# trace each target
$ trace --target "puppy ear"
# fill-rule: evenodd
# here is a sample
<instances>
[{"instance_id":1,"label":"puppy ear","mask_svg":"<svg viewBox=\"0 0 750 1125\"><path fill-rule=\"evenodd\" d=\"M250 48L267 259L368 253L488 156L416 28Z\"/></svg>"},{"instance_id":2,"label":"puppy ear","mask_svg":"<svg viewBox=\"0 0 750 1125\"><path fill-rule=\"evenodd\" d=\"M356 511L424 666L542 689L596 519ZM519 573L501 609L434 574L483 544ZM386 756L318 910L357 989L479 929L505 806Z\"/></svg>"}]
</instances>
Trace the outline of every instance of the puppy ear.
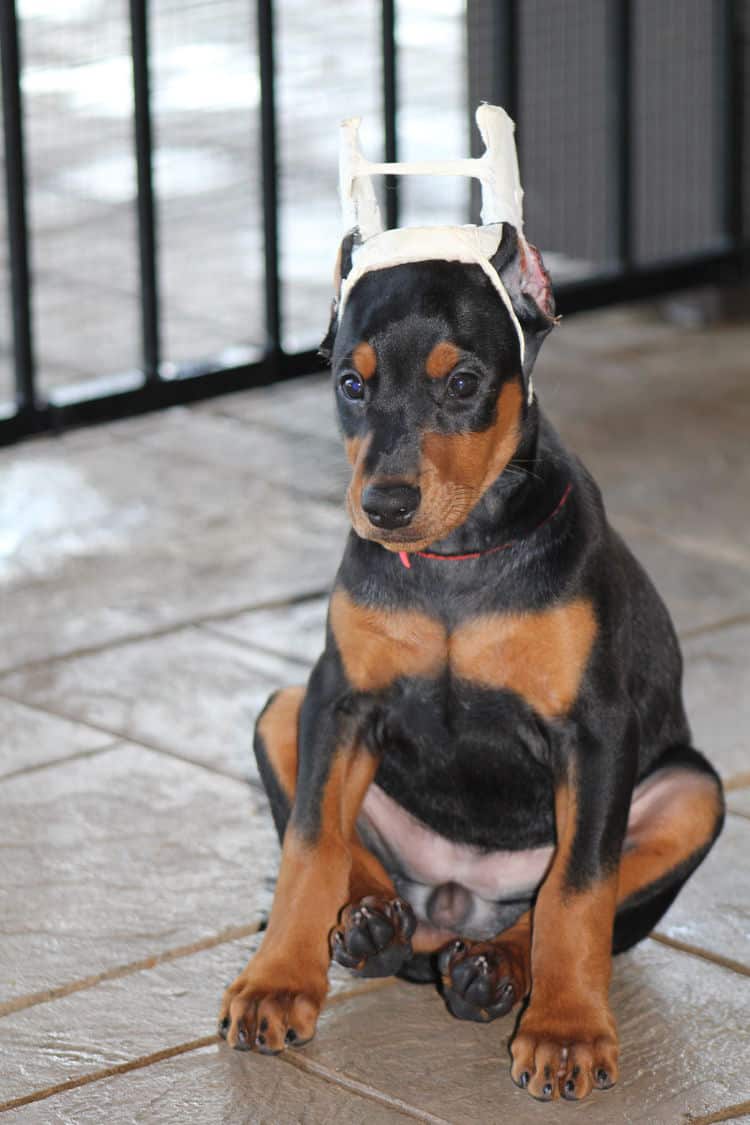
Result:
<instances>
[{"instance_id":1,"label":"puppy ear","mask_svg":"<svg viewBox=\"0 0 750 1125\"><path fill-rule=\"evenodd\" d=\"M326 335L318 350L318 354L328 362L331 357L338 325L338 308L341 283L345 280L352 268L352 259L354 247L361 242L359 228L355 228L345 235L340 245L334 270L334 297L331 304L331 313L329 325Z\"/></svg>"},{"instance_id":2,"label":"puppy ear","mask_svg":"<svg viewBox=\"0 0 750 1125\"><path fill-rule=\"evenodd\" d=\"M538 249L526 241L511 224L505 223L500 244L491 261L502 280L522 329L525 343L524 376L529 379L539 350L544 339L559 320L555 315L555 305L550 279Z\"/></svg>"}]
</instances>

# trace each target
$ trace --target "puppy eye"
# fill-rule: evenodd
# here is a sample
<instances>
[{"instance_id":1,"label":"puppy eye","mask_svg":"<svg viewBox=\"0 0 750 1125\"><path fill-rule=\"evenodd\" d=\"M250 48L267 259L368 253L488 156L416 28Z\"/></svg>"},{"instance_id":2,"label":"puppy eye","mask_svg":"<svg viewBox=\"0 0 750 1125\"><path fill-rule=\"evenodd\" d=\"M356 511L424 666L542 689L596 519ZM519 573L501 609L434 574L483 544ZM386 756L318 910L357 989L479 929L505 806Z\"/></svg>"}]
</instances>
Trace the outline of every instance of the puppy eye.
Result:
<instances>
[{"instance_id":1,"label":"puppy eye","mask_svg":"<svg viewBox=\"0 0 750 1125\"><path fill-rule=\"evenodd\" d=\"M344 396L352 400L360 400L364 398L365 389L363 380L357 375L349 371L340 377L339 385Z\"/></svg>"},{"instance_id":2,"label":"puppy eye","mask_svg":"<svg viewBox=\"0 0 750 1125\"><path fill-rule=\"evenodd\" d=\"M477 390L479 383L478 377L472 373L467 371L459 371L451 375L447 384L447 395L452 398L465 399L474 395Z\"/></svg>"}]
</instances>

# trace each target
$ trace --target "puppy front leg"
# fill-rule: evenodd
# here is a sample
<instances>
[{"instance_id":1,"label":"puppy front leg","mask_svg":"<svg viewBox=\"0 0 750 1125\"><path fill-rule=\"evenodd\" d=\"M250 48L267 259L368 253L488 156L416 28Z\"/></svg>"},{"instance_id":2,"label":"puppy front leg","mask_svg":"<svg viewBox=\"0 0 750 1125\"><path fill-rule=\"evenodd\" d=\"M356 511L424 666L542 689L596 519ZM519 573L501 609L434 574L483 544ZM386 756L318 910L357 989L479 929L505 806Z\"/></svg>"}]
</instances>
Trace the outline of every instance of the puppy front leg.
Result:
<instances>
[{"instance_id":1,"label":"puppy front leg","mask_svg":"<svg viewBox=\"0 0 750 1125\"><path fill-rule=\"evenodd\" d=\"M280 869L271 915L260 949L226 992L220 1016L220 1031L232 1047L276 1054L290 1044L298 1046L312 1038L320 1009L328 989L329 935L348 896L351 865L351 845L357 813L377 767L377 758L350 736L338 716L335 699L327 701L319 683L327 678L319 666L313 674L300 722L300 763L294 808L284 836Z\"/></svg>"},{"instance_id":2,"label":"puppy front leg","mask_svg":"<svg viewBox=\"0 0 750 1125\"><path fill-rule=\"evenodd\" d=\"M618 1077L618 1038L608 996L611 973L612 936L616 906L618 861L625 833L632 782L633 744L638 725L633 720L615 753L605 751L596 739L579 730L576 747L570 751L556 786L555 805L557 844L555 855L534 907L531 955L531 997L511 1047L513 1080L538 1100L551 1100L560 1094L573 1101L584 1097L595 1087L608 1089Z\"/></svg>"}]
</instances>

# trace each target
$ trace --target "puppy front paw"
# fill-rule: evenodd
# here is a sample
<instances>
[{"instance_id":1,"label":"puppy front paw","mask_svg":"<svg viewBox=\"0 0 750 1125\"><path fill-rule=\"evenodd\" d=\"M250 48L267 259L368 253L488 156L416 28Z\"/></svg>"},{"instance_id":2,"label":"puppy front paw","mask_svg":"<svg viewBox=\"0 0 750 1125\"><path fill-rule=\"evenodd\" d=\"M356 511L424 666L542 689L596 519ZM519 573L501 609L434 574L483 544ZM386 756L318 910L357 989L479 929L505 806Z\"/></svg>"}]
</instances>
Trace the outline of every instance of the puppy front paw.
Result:
<instances>
[{"instance_id":1,"label":"puppy front paw","mask_svg":"<svg viewBox=\"0 0 750 1125\"><path fill-rule=\"evenodd\" d=\"M614 1020L608 1010L593 1010L567 1018L563 1012L549 1016L535 1010L532 1002L524 1015L511 1045L512 1066L511 1073L514 1082L538 1100L550 1101L560 1096L568 1100L579 1100L586 1097L594 1088L606 1089L614 1085L618 1077L618 1043Z\"/></svg>"},{"instance_id":2,"label":"puppy front paw","mask_svg":"<svg viewBox=\"0 0 750 1125\"><path fill-rule=\"evenodd\" d=\"M218 1034L237 1050L256 1050L265 1054L278 1054L288 1046L299 1047L310 1041L314 1035L318 1017L327 989L327 979L314 970L303 983L298 971L290 971L283 963L261 960L256 956L225 992L219 1018Z\"/></svg>"}]
</instances>

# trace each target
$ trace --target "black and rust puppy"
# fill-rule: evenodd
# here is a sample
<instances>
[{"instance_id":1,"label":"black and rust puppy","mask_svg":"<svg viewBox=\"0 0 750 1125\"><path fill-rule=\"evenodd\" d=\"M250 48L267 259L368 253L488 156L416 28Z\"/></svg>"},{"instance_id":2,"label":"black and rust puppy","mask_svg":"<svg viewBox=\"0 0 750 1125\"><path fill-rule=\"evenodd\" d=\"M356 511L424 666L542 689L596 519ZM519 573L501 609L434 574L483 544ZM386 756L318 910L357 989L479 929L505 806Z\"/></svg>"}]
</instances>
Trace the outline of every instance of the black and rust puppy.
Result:
<instances>
[{"instance_id":1,"label":"black and rust puppy","mask_svg":"<svg viewBox=\"0 0 750 1125\"><path fill-rule=\"evenodd\" d=\"M310 1040L325 996L330 956L362 975L436 976L450 1010L458 1018L490 1020L527 1000L511 1045L513 1080L538 1099L579 1098L618 1079L618 1040L608 997L612 956L646 936L715 841L724 816L721 785L711 765L693 748L681 698L681 656L667 611L642 569L607 521L599 490L587 471L566 449L528 392L533 358L554 321L549 281L537 253L506 226L495 261L526 337L523 366L516 331L497 292L479 267L447 262L410 263L364 274L330 332L335 394L353 474L347 502L353 527L331 597L326 645L306 687L273 696L258 723L255 752L284 847L276 897L262 948L225 994L221 1030L233 1047L273 1052ZM350 239L342 247L343 270L350 266Z\"/></svg>"}]
</instances>

